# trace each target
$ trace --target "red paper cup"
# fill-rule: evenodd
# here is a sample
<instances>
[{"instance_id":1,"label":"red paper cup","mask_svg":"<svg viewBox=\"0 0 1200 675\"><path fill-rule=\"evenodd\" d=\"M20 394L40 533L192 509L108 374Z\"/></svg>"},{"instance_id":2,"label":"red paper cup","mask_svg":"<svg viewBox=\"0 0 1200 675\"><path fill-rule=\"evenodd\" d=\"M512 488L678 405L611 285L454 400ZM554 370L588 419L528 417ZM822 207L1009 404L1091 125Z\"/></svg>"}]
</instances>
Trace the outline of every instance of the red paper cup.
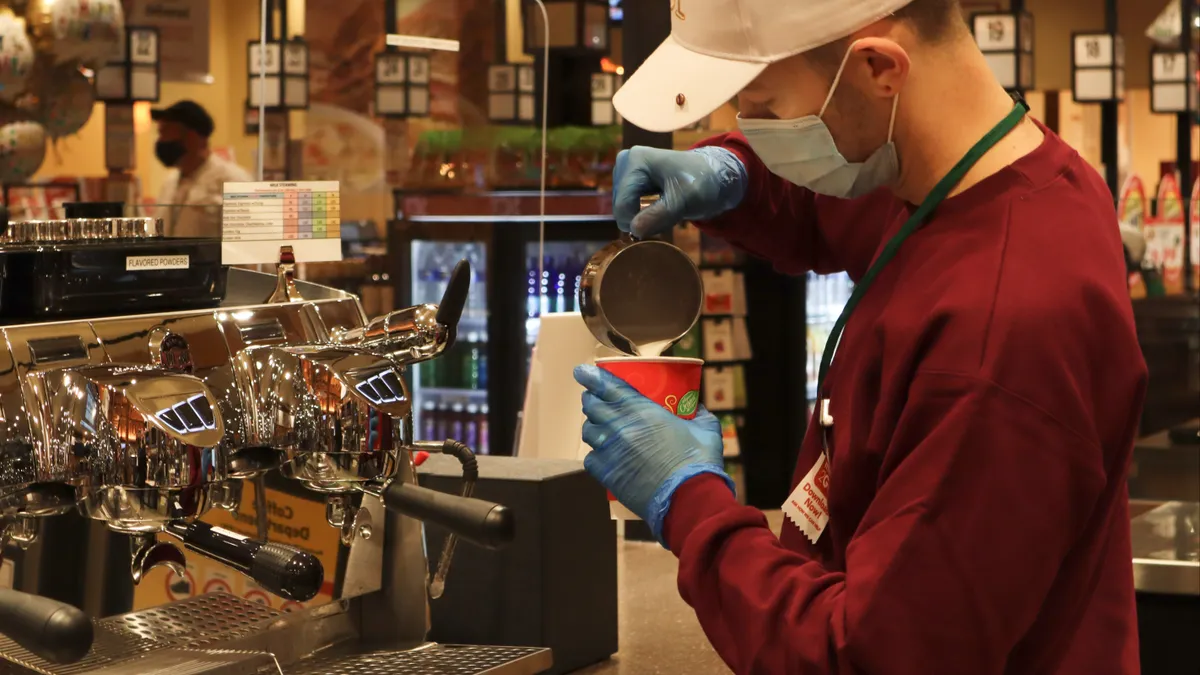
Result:
<instances>
[{"instance_id":1,"label":"red paper cup","mask_svg":"<svg viewBox=\"0 0 1200 675\"><path fill-rule=\"evenodd\" d=\"M611 373L651 400L661 405L670 412L684 419L693 419L697 414L700 402L700 387L704 360L699 359L676 357L613 357L596 359L598 367ZM615 501L614 496L609 492L609 501Z\"/></svg>"},{"instance_id":2,"label":"red paper cup","mask_svg":"<svg viewBox=\"0 0 1200 675\"><path fill-rule=\"evenodd\" d=\"M700 403L700 388L703 364L702 359L673 357L614 357L596 359L596 365L626 382L640 393L683 419L694 419Z\"/></svg>"}]
</instances>

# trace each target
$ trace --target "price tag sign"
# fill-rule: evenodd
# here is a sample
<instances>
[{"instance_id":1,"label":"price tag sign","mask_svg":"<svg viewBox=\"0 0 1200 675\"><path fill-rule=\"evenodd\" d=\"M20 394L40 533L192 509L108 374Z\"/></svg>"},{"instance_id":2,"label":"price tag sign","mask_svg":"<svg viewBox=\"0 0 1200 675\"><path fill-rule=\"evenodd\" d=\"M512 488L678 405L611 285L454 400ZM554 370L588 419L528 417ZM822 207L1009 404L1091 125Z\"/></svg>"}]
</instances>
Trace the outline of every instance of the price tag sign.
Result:
<instances>
[{"instance_id":1,"label":"price tag sign","mask_svg":"<svg viewBox=\"0 0 1200 675\"><path fill-rule=\"evenodd\" d=\"M264 73L270 75L279 73L281 64L280 47L279 43L267 43L264 50L262 43L252 43L249 50L249 70L251 74L258 75Z\"/></svg>"},{"instance_id":2,"label":"price tag sign","mask_svg":"<svg viewBox=\"0 0 1200 675\"><path fill-rule=\"evenodd\" d=\"M974 16L974 32L980 51L1011 51L1016 49L1017 41L1017 16L1009 14L986 14Z\"/></svg>"}]
</instances>

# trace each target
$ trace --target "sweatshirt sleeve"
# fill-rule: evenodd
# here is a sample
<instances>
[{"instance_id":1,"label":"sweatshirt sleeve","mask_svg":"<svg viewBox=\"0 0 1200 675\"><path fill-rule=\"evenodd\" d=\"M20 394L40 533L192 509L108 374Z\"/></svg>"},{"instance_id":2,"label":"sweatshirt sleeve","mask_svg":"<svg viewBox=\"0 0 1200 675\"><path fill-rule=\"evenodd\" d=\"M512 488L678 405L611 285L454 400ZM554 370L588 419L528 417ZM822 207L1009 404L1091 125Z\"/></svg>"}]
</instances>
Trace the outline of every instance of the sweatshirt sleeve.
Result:
<instances>
[{"instance_id":1,"label":"sweatshirt sleeve","mask_svg":"<svg viewBox=\"0 0 1200 675\"><path fill-rule=\"evenodd\" d=\"M1028 402L990 382L969 376L930 373L917 375L889 446L880 458L879 490L847 548L844 571L830 569L781 545L758 510L737 505L721 481L705 475L688 482L676 493L666 524L666 540L680 560L678 584L682 597L692 606L714 647L736 674L940 675L1002 673L1007 657L1034 620L1063 560L1085 525L1105 483L1101 451Z\"/></svg>"},{"instance_id":2,"label":"sweatshirt sleeve","mask_svg":"<svg viewBox=\"0 0 1200 675\"><path fill-rule=\"evenodd\" d=\"M718 146L733 152L746 168L750 185L739 207L711 220L695 223L704 231L769 262L781 273L795 274L813 271L824 275L848 270L855 279L864 273L879 244L882 234L898 201L885 189L856 200L842 200L819 196L772 173L755 154L742 134L733 132L708 138L695 147Z\"/></svg>"}]
</instances>

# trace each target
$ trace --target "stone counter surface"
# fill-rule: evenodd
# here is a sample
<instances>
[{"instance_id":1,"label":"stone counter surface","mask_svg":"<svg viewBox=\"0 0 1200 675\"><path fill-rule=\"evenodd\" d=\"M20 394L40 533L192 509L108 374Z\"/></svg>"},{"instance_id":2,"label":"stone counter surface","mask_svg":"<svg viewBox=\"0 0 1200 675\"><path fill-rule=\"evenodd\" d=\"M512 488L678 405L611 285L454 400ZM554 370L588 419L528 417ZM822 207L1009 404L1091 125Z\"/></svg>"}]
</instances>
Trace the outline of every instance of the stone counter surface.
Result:
<instances>
[{"instance_id":1,"label":"stone counter surface","mask_svg":"<svg viewBox=\"0 0 1200 675\"><path fill-rule=\"evenodd\" d=\"M726 674L730 672L710 645L693 611L679 596L676 583L678 563L674 555L656 543L627 541L622 538L618 540L619 636L619 652L611 660L577 671L578 675L707 675ZM766 513L772 529L778 533L782 522L782 512L775 511Z\"/></svg>"}]
</instances>

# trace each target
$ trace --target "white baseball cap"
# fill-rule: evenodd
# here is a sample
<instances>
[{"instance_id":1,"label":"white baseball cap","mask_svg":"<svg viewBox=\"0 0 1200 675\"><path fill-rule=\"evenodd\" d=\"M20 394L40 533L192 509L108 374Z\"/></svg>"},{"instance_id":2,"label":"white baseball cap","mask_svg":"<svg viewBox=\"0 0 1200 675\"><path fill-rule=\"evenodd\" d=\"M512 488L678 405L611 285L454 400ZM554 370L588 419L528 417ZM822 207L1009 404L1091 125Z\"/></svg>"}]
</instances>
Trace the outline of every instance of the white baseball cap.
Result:
<instances>
[{"instance_id":1,"label":"white baseball cap","mask_svg":"<svg viewBox=\"0 0 1200 675\"><path fill-rule=\"evenodd\" d=\"M649 131L667 132L691 125L734 97L772 63L838 40L888 16L913 0L671 0L672 33L615 94L613 102L620 114L636 125Z\"/></svg>"}]
</instances>

